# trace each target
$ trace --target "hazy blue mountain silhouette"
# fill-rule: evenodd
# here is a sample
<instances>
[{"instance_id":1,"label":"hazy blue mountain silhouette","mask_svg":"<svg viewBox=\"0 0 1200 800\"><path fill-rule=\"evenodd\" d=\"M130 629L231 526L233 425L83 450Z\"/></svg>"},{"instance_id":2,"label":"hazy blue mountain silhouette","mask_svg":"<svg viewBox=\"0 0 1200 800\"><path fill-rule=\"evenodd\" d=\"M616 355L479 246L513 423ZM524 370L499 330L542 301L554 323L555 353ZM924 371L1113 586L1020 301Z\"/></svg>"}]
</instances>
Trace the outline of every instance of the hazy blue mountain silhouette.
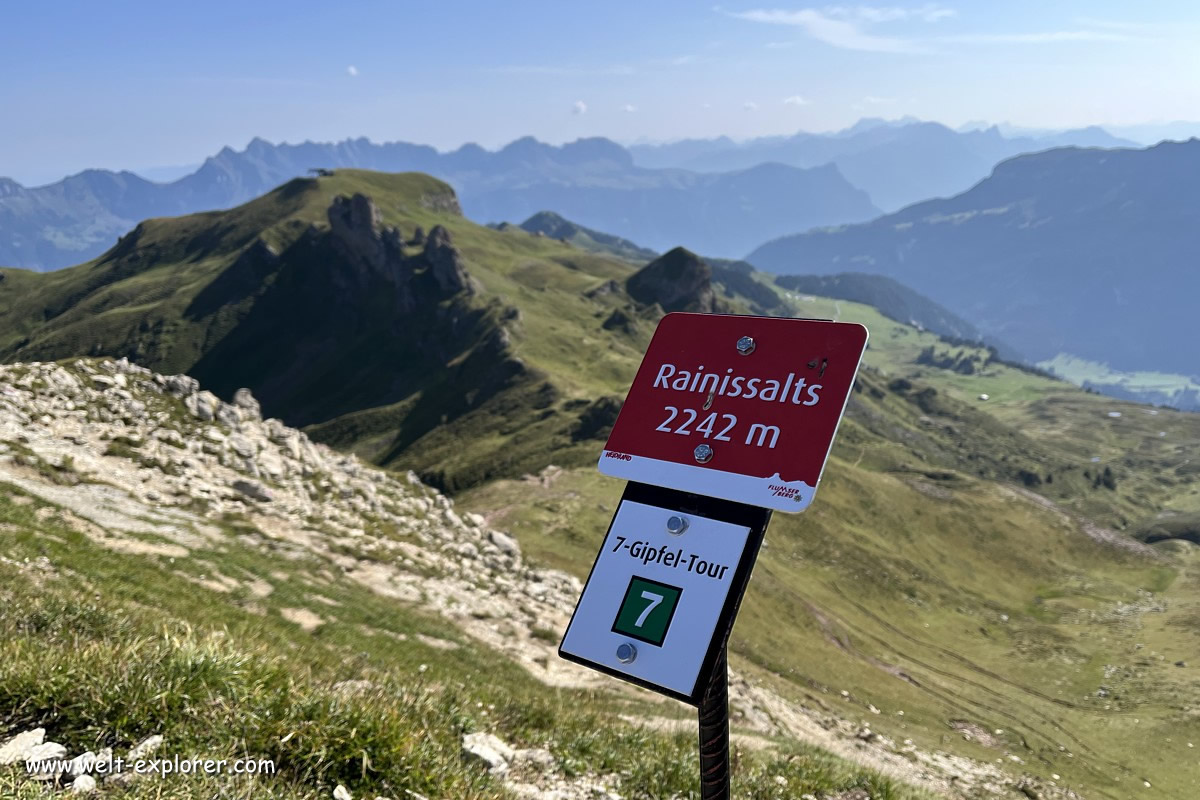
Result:
<instances>
[{"instance_id":1,"label":"hazy blue mountain silhouette","mask_svg":"<svg viewBox=\"0 0 1200 800\"><path fill-rule=\"evenodd\" d=\"M808 170L784 165L759 165L725 174L703 174L677 169L661 170L636 167L629 151L608 139L590 138L555 147L526 136L492 153L472 143L443 154L431 147L400 142L377 144L363 138L333 143L272 144L256 137L242 152L225 147L193 173L168 184L151 183L131 173L90 170L44 187L28 188L0 178L0 264L51 270L98 256L141 219L237 206L315 168L355 167L390 172L425 172L450 182L458 192L465 214L479 222L519 221L548 208L586 226L634 240L661 251L681 244L717 256L738 256L764 240L813 226L863 221L880 213L863 191L855 188L830 164Z\"/></svg>"},{"instance_id":2,"label":"hazy blue mountain silhouette","mask_svg":"<svg viewBox=\"0 0 1200 800\"><path fill-rule=\"evenodd\" d=\"M1095 147L1138 147L1138 143L1112 136L1099 127L1029 136L1004 136L997 127L956 131L940 124L907 118L896 121L864 118L850 128L831 134L802 133L785 137L765 137L738 143L728 139L690 140L663 145L641 145L630 148L636 163L643 166L684 168L701 172L734 170L765 162L776 162L804 168L832 162L852 184L866 191L876 205L889 212L918 201L960 193L988 175L995 164L1010 156L1069 145Z\"/></svg>"},{"instance_id":3,"label":"hazy blue mountain silhouette","mask_svg":"<svg viewBox=\"0 0 1200 800\"><path fill-rule=\"evenodd\" d=\"M758 268L781 274L820 274L853 270L891 276L936 301L1037 361L1065 352L1128 371L1158 370L1192 376L1200 375L1200 347L1196 346L1196 304L1200 289L1197 255L1200 250L1200 139L1180 143L1167 142L1144 150L1063 148L1009 159L998 165L990 177L956 197L917 204L865 224L808 232L765 243L746 258Z\"/></svg>"}]
</instances>

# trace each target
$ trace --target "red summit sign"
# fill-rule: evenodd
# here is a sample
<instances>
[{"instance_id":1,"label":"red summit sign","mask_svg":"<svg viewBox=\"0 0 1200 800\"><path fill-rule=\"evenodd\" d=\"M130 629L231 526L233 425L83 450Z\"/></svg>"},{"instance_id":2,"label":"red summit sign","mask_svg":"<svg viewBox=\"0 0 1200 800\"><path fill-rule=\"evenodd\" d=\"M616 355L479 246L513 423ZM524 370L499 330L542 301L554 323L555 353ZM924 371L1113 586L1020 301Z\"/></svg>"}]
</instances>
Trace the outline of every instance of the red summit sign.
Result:
<instances>
[{"instance_id":1,"label":"red summit sign","mask_svg":"<svg viewBox=\"0 0 1200 800\"><path fill-rule=\"evenodd\" d=\"M812 500L852 387L869 336L866 327L855 323L766 317L673 313L661 319L599 461L599 470L606 475L787 512L803 511Z\"/></svg>"}]
</instances>

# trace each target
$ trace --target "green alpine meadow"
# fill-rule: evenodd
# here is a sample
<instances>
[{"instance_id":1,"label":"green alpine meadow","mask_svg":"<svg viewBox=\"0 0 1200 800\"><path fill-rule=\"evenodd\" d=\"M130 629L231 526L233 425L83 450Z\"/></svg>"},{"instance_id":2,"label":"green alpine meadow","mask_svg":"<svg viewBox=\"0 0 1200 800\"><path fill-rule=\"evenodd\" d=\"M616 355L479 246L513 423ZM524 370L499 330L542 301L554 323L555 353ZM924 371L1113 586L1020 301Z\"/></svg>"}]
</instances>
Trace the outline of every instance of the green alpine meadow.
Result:
<instances>
[{"instance_id":1,"label":"green alpine meadow","mask_svg":"<svg viewBox=\"0 0 1200 800\"><path fill-rule=\"evenodd\" d=\"M52 272L0 269L0 796L33 800L77 792L117 798L699 798L695 713L687 706L562 661L556 650L623 489L594 466L658 320L670 310L858 321L871 338L814 505L805 514L774 514L729 644L734 796L836 800L1190 798L1200 789L1200 415L1098 395L1024 363L1000 340L893 280L857 274L804 282L676 247L660 255L547 212L522 225L480 225L464 217L453 188L429 175L339 168L292 180L234 209L143 220L96 260ZM270 762L270 770L239 774L106 775L83 765L133 755ZM34 775L30 759L76 759L74 768Z\"/></svg>"}]
</instances>

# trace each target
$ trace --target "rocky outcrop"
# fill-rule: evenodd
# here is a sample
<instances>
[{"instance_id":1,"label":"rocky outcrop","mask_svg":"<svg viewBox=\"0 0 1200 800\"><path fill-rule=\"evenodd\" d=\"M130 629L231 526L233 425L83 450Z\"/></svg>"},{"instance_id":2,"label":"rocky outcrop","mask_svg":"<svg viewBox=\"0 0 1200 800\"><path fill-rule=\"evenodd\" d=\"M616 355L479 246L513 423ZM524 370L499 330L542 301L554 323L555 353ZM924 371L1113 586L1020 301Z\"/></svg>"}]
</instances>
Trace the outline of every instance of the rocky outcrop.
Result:
<instances>
[{"instance_id":1,"label":"rocky outcrop","mask_svg":"<svg viewBox=\"0 0 1200 800\"><path fill-rule=\"evenodd\" d=\"M468 275L460 253L451 243L449 232L442 225L437 225L430 232L423 253L424 262L428 265L429 273L440 290L448 295L461 291L474 292L471 281Z\"/></svg>"},{"instance_id":2,"label":"rocky outcrop","mask_svg":"<svg viewBox=\"0 0 1200 800\"><path fill-rule=\"evenodd\" d=\"M543 676L560 671L551 646L530 633L535 628L562 629L582 584L571 576L526 565L517 541L504 532L489 529L478 514L457 515L450 499L421 484L415 474L391 474L321 445L275 419L263 419L250 391L237 391L231 403L224 402L188 376L162 376L125 361L79 359L65 362L0 365L0 479L57 505L61 516L95 544L122 553L204 560L224 546L219 522L238 517L253 534L247 540L271 551L316 559L327 569L374 592L449 617L467 632ZM33 734L0 751L0 763L44 742ZM293 609L289 619L299 626L315 616L305 609ZM208 580L198 586L219 593L233 587ZM60 479L65 471L77 478L67 487ZM29 562L30 570L55 567Z\"/></svg>"},{"instance_id":3,"label":"rocky outcrop","mask_svg":"<svg viewBox=\"0 0 1200 800\"><path fill-rule=\"evenodd\" d=\"M381 214L372 199L360 193L348 198L340 195L327 210L331 239L336 250L350 268L359 272L358 278L380 277L395 285L399 304L403 310L412 310L421 300L447 297L461 292L474 293L475 285L468 274L461 254L452 243L448 229L438 224L426 236L420 228L408 245L423 243L423 251L417 256L407 256L404 251L405 243L398 228L383 225ZM359 280L360 287L369 285L366 280ZM437 297L428 297L431 292Z\"/></svg>"},{"instance_id":4,"label":"rocky outcrop","mask_svg":"<svg viewBox=\"0 0 1200 800\"><path fill-rule=\"evenodd\" d=\"M657 303L667 312L679 311L712 312L718 310L712 284L712 272L709 266L695 254L679 246L651 262L626 280L626 290L632 298L643 304Z\"/></svg>"},{"instance_id":5,"label":"rocky outcrop","mask_svg":"<svg viewBox=\"0 0 1200 800\"><path fill-rule=\"evenodd\" d=\"M401 237L398 228L382 226L380 212L371 199L359 193L349 198L342 196L336 197L326 212L333 240L344 255L356 265L366 267L381 276L405 285L411 276L411 267L406 261L403 251Z\"/></svg>"}]
</instances>

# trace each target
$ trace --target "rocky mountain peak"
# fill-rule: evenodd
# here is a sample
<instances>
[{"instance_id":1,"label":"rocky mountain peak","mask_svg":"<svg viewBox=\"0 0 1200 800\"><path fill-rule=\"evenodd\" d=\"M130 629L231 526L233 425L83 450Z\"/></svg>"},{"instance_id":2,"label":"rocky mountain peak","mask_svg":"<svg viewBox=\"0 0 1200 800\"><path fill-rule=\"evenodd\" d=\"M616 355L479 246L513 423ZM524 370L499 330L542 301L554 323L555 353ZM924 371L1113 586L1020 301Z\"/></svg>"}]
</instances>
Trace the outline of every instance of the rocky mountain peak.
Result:
<instances>
[{"instance_id":1,"label":"rocky mountain peak","mask_svg":"<svg viewBox=\"0 0 1200 800\"><path fill-rule=\"evenodd\" d=\"M448 230L443 225L437 225L430 231L425 243L423 257L427 264L431 275L440 290L448 295L462 291L474 294L474 286L467 272L460 251L452 244Z\"/></svg>"},{"instance_id":2,"label":"rocky mountain peak","mask_svg":"<svg viewBox=\"0 0 1200 800\"><path fill-rule=\"evenodd\" d=\"M452 243L449 231L443 225L437 225L426 235L419 230L414 240L423 243L423 251L414 257L404 253L405 242L398 228L384 225L378 208L370 197L357 193L351 197L338 196L327 211L333 245L360 279L373 275L384 278L396 286L399 306L406 311L414 308L419 296L434 291L440 296L447 296L461 292L474 293L476 287L467 272L461 253ZM422 282L413 280L418 272L424 272L428 277Z\"/></svg>"},{"instance_id":3,"label":"rocky mountain peak","mask_svg":"<svg viewBox=\"0 0 1200 800\"><path fill-rule=\"evenodd\" d=\"M326 212L333 237L340 250L353 261L370 269L380 275L402 283L406 281L411 270L406 269L400 234L397 228L382 226L381 215L372 198L357 193L351 197L337 196Z\"/></svg>"},{"instance_id":4,"label":"rocky mountain peak","mask_svg":"<svg viewBox=\"0 0 1200 800\"><path fill-rule=\"evenodd\" d=\"M667 312L677 311L712 312L718 309L712 285L712 270L700 257L685 248L677 247L651 262L626 280L626 288L631 297L643 304L657 303Z\"/></svg>"},{"instance_id":5,"label":"rocky mountain peak","mask_svg":"<svg viewBox=\"0 0 1200 800\"><path fill-rule=\"evenodd\" d=\"M330 226L336 231L368 231L375 232L381 223L381 214L372 199L357 192L353 197L337 196L327 211Z\"/></svg>"}]
</instances>

